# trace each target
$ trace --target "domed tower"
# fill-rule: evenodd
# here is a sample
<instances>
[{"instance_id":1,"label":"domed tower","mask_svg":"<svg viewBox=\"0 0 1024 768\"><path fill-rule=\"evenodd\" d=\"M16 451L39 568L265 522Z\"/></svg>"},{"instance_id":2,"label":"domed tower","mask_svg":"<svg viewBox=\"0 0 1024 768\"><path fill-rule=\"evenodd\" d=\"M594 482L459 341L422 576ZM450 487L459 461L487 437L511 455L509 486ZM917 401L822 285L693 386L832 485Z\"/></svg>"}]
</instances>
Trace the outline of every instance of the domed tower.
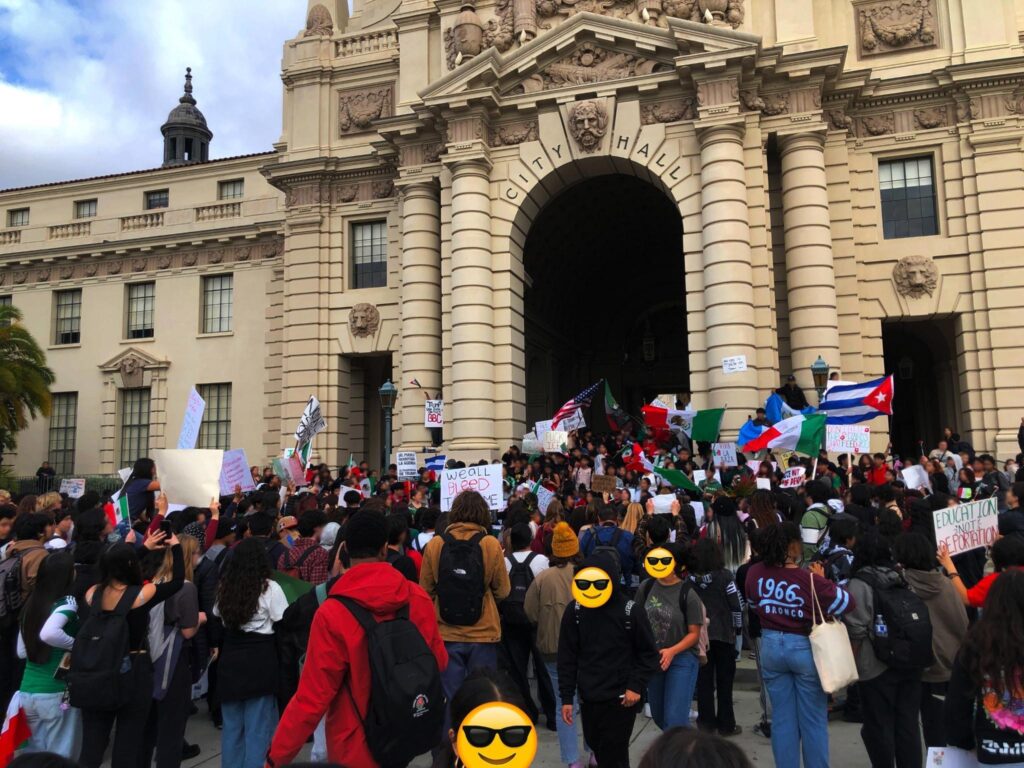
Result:
<instances>
[{"instance_id":1,"label":"domed tower","mask_svg":"<svg viewBox=\"0 0 1024 768\"><path fill-rule=\"evenodd\" d=\"M187 68L185 79L184 94L179 100L179 104L171 111L166 122L162 125L161 130L164 137L164 167L207 161L209 157L209 144L213 136L202 113L196 106L196 101L193 96L191 68Z\"/></svg>"}]
</instances>

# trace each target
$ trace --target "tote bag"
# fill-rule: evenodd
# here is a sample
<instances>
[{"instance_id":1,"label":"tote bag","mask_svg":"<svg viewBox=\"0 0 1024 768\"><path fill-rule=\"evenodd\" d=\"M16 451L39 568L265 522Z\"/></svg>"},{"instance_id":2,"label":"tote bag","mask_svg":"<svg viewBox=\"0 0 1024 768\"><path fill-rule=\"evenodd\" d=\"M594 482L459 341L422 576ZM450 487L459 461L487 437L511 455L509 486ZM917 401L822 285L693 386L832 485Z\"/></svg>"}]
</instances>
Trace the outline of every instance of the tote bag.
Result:
<instances>
[{"instance_id":1,"label":"tote bag","mask_svg":"<svg viewBox=\"0 0 1024 768\"><path fill-rule=\"evenodd\" d=\"M810 576L810 589L812 596L812 615L813 625L809 638L813 657L823 690L827 693L832 693L858 680L856 665L847 630L843 623L830 617L825 617L818 600L814 582L814 574Z\"/></svg>"}]
</instances>

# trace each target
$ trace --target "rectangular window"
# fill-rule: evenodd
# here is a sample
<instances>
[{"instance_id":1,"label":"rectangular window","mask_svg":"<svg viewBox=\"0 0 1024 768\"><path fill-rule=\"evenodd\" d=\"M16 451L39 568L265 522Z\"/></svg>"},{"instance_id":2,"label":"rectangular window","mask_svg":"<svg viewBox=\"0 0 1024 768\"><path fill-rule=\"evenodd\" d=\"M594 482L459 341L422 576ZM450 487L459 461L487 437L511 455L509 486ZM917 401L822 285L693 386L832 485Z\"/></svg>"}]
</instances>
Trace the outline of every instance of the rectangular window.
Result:
<instances>
[{"instance_id":1,"label":"rectangular window","mask_svg":"<svg viewBox=\"0 0 1024 768\"><path fill-rule=\"evenodd\" d=\"M222 181L218 183L218 198L222 200L241 198L244 196L244 182L241 178L236 180Z\"/></svg>"},{"instance_id":2,"label":"rectangular window","mask_svg":"<svg viewBox=\"0 0 1024 768\"><path fill-rule=\"evenodd\" d=\"M197 385L197 391L206 403L203 418L198 436L197 447L205 449L219 449L228 450L231 446L231 383L226 383Z\"/></svg>"},{"instance_id":3,"label":"rectangular window","mask_svg":"<svg viewBox=\"0 0 1024 768\"><path fill-rule=\"evenodd\" d=\"M354 272L353 279L353 288L385 287L387 283L387 241L385 221L354 223L352 227L352 245Z\"/></svg>"},{"instance_id":4,"label":"rectangular window","mask_svg":"<svg viewBox=\"0 0 1024 768\"><path fill-rule=\"evenodd\" d=\"M150 388L137 388L121 390L121 397L120 456L118 466L131 466L136 460L147 456L149 451L150 407Z\"/></svg>"},{"instance_id":5,"label":"rectangular window","mask_svg":"<svg viewBox=\"0 0 1024 768\"><path fill-rule=\"evenodd\" d=\"M203 277L202 282L202 334L230 332L232 328L233 296L233 278L231 274Z\"/></svg>"},{"instance_id":6,"label":"rectangular window","mask_svg":"<svg viewBox=\"0 0 1024 768\"><path fill-rule=\"evenodd\" d=\"M95 217L97 214L97 199L77 201L74 204L74 218L78 219Z\"/></svg>"},{"instance_id":7,"label":"rectangular window","mask_svg":"<svg viewBox=\"0 0 1024 768\"><path fill-rule=\"evenodd\" d=\"M54 343L58 345L64 345L81 343L81 314L82 292L79 288L72 290L56 292L55 317L55 328Z\"/></svg>"},{"instance_id":8,"label":"rectangular window","mask_svg":"<svg viewBox=\"0 0 1024 768\"><path fill-rule=\"evenodd\" d=\"M0 307L13 306L12 296L8 295L0 296ZM7 320L0 320L0 327L9 327L11 321Z\"/></svg>"},{"instance_id":9,"label":"rectangular window","mask_svg":"<svg viewBox=\"0 0 1024 768\"><path fill-rule=\"evenodd\" d=\"M21 208L19 209L12 209L8 211L7 220L7 227L23 227L29 225L29 220L30 208Z\"/></svg>"},{"instance_id":10,"label":"rectangular window","mask_svg":"<svg viewBox=\"0 0 1024 768\"><path fill-rule=\"evenodd\" d=\"M145 192L145 209L148 210L167 208L169 204L169 189L159 190Z\"/></svg>"},{"instance_id":11,"label":"rectangular window","mask_svg":"<svg viewBox=\"0 0 1024 768\"><path fill-rule=\"evenodd\" d=\"M153 338L154 332L155 282L128 284L127 289L127 325L126 338L132 339Z\"/></svg>"},{"instance_id":12,"label":"rectangular window","mask_svg":"<svg viewBox=\"0 0 1024 768\"><path fill-rule=\"evenodd\" d=\"M78 394L74 392L52 394L49 428L48 459L58 476L74 474Z\"/></svg>"},{"instance_id":13,"label":"rectangular window","mask_svg":"<svg viewBox=\"0 0 1024 768\"><path fill-rule=\"evenodd\" d=\"M888 239L934 235L938 233L935 190L931 156L904 159L879 161L879 175L884 237Z\"/></svg>"}]
</instances>

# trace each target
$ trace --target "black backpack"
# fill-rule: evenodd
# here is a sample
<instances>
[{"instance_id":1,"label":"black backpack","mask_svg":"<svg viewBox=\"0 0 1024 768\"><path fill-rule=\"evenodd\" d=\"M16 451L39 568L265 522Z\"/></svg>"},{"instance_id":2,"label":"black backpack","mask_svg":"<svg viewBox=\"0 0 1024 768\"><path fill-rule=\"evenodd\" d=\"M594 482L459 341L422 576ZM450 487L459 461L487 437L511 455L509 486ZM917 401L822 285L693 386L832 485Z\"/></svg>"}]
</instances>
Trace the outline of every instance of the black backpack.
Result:
<instances>
[{"instance_id":1,"label":"black backpack","mask_svg":"<svg viewBox=\"0 0 1024 768\"><path fill-rule=\"evenodd\" d=\"M617 547L618 542L621 538L623 532L621 528L615 527L609 543L607 544L602 543L598 534L605 527L603 526L592 530L592 535L590 539L591 546L589 552L583 553L588 557L597 554L603 554L613 559L619 570L620 574L622 573L621 555Z\"/></svg>"},{"instance_id":2,"label":"black backpack","mask_svg":"<svg viewBox=\"0 0 1024 768\"><path fill-rule=\"evenodd\" d=\"M513 557L506 557L511 566L509 571L510 593L500 604L500 611L503 621L508 624L521 625L526 625L530 623L524 608L526 594L534 578L531 566L532 562L537 556L537 552L531 552L523 562L518 561Z\"/></svg>"},{"instance_id":3,"label":"black backpack","mask_svg":"<svg viewBox=\"0 0 1024 768\"><path fill-rule=\"evenodd\" d=\"M101 604L101 589L94 592L88 617L78 632L71 653L70 669L67 678L71 706L82 709L110 712L119 709L129 702L137 683L132 674L132 661L127 616L142 587L131 587L126 590L113 610L103 610Z\"/></svg>"},{"instance_id":4,"label":"black backpack","mask_svg":"<svg viewBox=\"0 0 1024 768\"><path fill-rule=\"evenodd\" d=\"M7 558L0 562L0 628L11 629L17 625L19 615L25 601L22 590L22 551L11 551Z\"/></svg>"},{"instance_id":5,"label":"black backpack","mask_svg":"<svg viewBox=\"0 0 1024 768\"><path fill-rule=\"evenodd\" d=\"M368 706L365 716L359 712L350 687L346 686L362 725L368 747L376 762L383 768L406 765L416 757L430 751L436 744L443 723L446 705L439 667L432 651L416 626L410 621L408 604L400 609L393 619L379 622L366 608L347 597L329 595L330 599L338 600L349 610L366 633L371 682Z\"/></svg>"},{"instance_id":6,"label":"black backpack","mask_svg":"<svg viewBox=\"0 0 1024 768\"><path fill-rule=\"evenodd\" d=\"M910 589L902 578L896 584L880 585L872 574L859 573L856 577L872 587L875 617L871 620L870 638L876 657L888 667L899 669L924 669L930 667L935 661L932 646L932 627L928 609L923 600ZM887 629L884 635L878 634L877 617L880 613Z\"/></svg>"},{"instance_id":7,"label":"black backpack","mask_svg":"<svg viewBox=\"0 0 1024 768\"><path fill-rule=\"evenodd\" d=\"M446 623L455 626L472 626L480 620L485 591L483 554L479 543L486 534L480 531L468 540L459 540L447 532L442 534L443 544L439 557L438 576L436 588L440 618Z\"/></svg>"}]
</instances>

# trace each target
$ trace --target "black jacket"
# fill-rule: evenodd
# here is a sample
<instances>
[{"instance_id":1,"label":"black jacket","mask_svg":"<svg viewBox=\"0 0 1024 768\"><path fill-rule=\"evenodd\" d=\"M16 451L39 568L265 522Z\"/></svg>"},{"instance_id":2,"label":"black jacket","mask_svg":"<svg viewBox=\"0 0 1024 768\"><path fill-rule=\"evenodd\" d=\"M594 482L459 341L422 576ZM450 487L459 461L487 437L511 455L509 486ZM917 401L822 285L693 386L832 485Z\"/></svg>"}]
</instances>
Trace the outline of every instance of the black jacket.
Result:
<instances>
[{"instance_id":1,"label":"black jacket","mask_svg":"<svg viewBox=\"0 0 1024 768\"><path fill-rule=\"evenodd\" d=\"M948 743L952 746L976 752L979 764L1018 765L1024 764L1024 736L1011 728L1000 728L987 715L981 699L981 693L974 684L969 673L968 649L964 649L958 655L953 665L945 701L945 721Z\"/></svg>"},{"instance_id":2,"label":"black jacket","mask_svg":"<svg viewBox=\"0 0 1024 768\"><path fill-rule=\"evenodd\" d=\"M642 694L651 677L660 670L660 657L645 611L617 589L606 604L598 608L583 608L575 600L567 606L561 621L557 660L559 695L563 704L572 704L577 688L581 699L590 702L608 702L617 700L627 690ZM607 571L614 585L618 583L618 570L610 559L599 554L586 559L576 570L592 566Z\"/></svg>"}]
</instances>

